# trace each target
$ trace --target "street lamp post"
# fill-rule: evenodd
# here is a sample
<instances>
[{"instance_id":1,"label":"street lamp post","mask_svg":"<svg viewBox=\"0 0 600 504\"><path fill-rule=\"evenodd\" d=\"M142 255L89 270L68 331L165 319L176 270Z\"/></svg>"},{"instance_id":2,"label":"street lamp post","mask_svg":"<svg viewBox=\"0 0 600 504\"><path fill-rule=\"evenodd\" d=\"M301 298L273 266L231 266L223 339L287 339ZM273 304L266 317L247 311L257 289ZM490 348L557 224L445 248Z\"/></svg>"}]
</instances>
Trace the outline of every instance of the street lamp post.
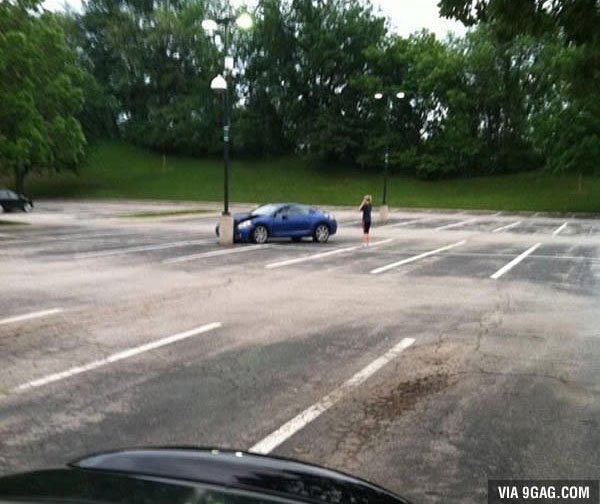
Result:
<instances>
[{"instance_id":1,"label":"street lamp post","mask_svg":"<svg viewBox=\"0 0 600 504\"><path fill-rule=\"evenodd\" d=\"M385 95L387 99L385 120L386 130L385 135L386 143L384 157L384 179L382 203L380 210L380 220L384 223L388 221L389 215L389 208L387 203L389 168L389 138L390 126L391 112L393 109L393 97L389 95ZM384 97L384 93L378 92L373 96L377 100L382 100ZM404 92L399 92L394 96L398 99L402 99L406 96Z\"/></svg>"},{"instance_id":2,"label":"street lamp post","mask_svg":"<svg viewBox=\"0 0 600 504\"><path fill-rule=\"evenodd\" d=\"M237 17L230 15L214 20L208 19L202 20L202 28L210 37L221 31L224 37L224 66L223 73L216 76L211 82L211 89L223 96L223 142L224 174L224 205L219 224L219 244L224 245L233 245L234 222L229 210L229 183L230 161L230 109L229 88L227 77L234 67L234 60L229 54L230 25L234 22L242 30L250 29L254 23L249 13L243 13Z\"/></svg>"},{"instance_id":3,"label":"street lamp post","mask_svg":"<svg viewBox=\"0 0 600 504\"><path fill-rule=\"evenodd\" d=\"M211 89L223 95L223 130L224 152L224 207L222 215L227 217L229 214L229 135L230 125L229 102L229 94L227 80L221 75L219 75L211 81Z\"/></svg>"}]
</instances>

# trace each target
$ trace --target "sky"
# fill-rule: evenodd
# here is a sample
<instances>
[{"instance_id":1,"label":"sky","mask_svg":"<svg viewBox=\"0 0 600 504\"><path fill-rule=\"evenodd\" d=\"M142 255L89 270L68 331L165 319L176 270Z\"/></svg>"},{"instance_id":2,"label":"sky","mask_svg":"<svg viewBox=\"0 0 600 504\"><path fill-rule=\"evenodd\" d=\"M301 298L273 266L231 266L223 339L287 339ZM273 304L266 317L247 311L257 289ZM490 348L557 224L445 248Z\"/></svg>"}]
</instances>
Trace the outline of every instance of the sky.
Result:
<instances>
[{"instance_id":1,"label":"sky","mask_svg":"<svg viewBox=\"0 0 600 504\"><path fill-rule=\"evenodd\" d=\"M464 34L464 26L460 23L439 17L437 5L438 0L371 0L376 10L380 9L381 14L390 19L393 31L403 36L407 36L411 33L426 28L435 33L439 38L443 38L450 30L459 35ZM46 0L43 5L50 10L61 10L65 3L75 10L81 10L81 0ZM242 0L234 0L233 4L238 3Z\"/></svg>"},{"instance_id":2,"label":"sky","mask_svg":"<svg viewBox=\"0 0 600 504\"><path fill-rule=\"evenodd\" d=\"M440 18L437 4L439 0L370 0L375 8L381 9L381 13L390 19L394 31L403 36L407 36L411 33L426 28L435 33L438 38L443 38L449 31L453 32L457 35L462 35L466 32L463 24L457 21Z\"/></svg>"}]
</instances>

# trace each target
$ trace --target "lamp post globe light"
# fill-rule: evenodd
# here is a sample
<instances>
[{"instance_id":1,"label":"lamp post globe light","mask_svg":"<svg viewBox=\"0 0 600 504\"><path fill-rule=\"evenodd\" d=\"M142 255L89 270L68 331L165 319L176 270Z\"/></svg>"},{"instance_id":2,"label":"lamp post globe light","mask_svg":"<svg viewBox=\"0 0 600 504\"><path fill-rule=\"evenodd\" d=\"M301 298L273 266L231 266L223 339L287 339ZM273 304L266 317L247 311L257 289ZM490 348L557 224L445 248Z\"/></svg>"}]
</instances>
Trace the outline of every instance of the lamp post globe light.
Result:
<instances>
[{"instance_id":1,"label":"lamp post globe light","mask_svg":"<svg viewBox=\"0 0 600 504\"><path fill-rule=\"evenodd\" d=\"M201 24L202 28L208 36L212 37L218 34L223 36L224 48L224 59L223 72L212 79L210 86L213 91L221 95L223 100L223 119L224 171L224 208L219 223L219 244L224 245L232 245L234 240L234 220L229 211L230 134L230 106L228 77L234 68L234 59L229 53L230 49L229 45L231 24L235 24L239 29L248 30L253 26L253 19L246 11L234 18L229 7L228 15L217 19L204 19Z\"/></svg>"},{"instance_id":2,"label":"lamp post globe light","mask_svg":"<svg viewBox=\"0 0 600 504\"><path fill-rule=\"evenodd\" d=\"M381 92L374 93L374 98L377 100L387 99L385 119L386 133L385 132L386 143L384 157L384 179L382 203L380 209L380 221L385 224L389 218L389 208L387 203L388 187L389 165L389 140L390 126L391 112L393 109L393 97L389 94L385 94ZM400 100L405 97L405 93L401 91L395 94L395 98Z\"/></svg>"}]
</instances>

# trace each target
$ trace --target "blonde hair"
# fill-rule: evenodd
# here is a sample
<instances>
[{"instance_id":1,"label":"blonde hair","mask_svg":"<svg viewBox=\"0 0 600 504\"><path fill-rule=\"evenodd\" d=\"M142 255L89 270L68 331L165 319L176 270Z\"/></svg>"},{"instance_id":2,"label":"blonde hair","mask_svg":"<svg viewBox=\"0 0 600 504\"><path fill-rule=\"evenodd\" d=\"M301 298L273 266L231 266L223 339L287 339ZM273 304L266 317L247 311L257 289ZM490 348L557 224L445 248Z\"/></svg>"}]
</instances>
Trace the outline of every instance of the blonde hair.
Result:
<instances>
[{"instance_id":1,"label":"blonde hair","mask_svg":"<svg viewBox=\"0 0 600 504\"><path fill-rule=\"evenodd\" d=\"M364 198L365 199L370 203L372 200L372 196L370 195L365 195Z\"/></svg>"}]
</instances>

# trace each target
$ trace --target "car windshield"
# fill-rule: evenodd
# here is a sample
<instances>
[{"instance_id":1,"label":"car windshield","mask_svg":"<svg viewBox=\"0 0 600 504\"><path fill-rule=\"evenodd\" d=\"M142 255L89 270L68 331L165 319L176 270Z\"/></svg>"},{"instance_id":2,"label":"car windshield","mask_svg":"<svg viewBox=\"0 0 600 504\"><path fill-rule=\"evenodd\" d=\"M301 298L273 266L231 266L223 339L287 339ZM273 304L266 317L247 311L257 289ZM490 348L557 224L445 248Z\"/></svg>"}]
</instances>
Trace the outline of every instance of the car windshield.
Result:
<instances>
[{"instance_id":1,"label":"car windshield","mask_svg":"<svg viewBox=\"0 0 600 504\"><path fill-rule=\"evenodd\" d=\"M281 209L281 205L272 204L269 204L258 207L251 212L252 215L257 216L267 216L271 215L276 212L280 207Z\"/></svg>"}]
</instances>

